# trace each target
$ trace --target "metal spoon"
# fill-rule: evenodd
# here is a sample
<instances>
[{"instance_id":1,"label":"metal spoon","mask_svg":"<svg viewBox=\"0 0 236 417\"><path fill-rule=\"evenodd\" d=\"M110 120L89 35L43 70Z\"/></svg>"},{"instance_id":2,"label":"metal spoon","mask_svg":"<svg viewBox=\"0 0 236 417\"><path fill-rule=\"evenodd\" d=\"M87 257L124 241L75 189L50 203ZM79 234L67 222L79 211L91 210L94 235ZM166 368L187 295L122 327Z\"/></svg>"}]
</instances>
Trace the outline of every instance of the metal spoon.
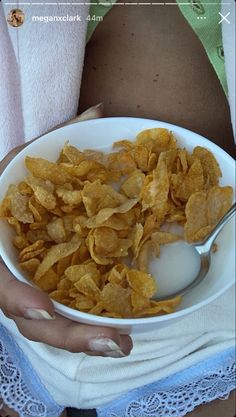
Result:
<instances>
[{"instance_id":1,"label":"metal spoon","mask_svg":"<svg viewBox=\"0 0 236 417\"><path fill-rule=\"evenodd\" d=\"M206 276L210 268L211 262L212 247L215 240L223 228L234 215L236 211L236 202L232 206L216 225L209 235L205 240L200 243L190 245L196 250L200 257L200 268L198 273L195 279L188 285L184 288L168 296L158 297L157 298L158 301L177 296L179 295L182 296L188 292L202 282Z\"/></svg>"}]
</instances>

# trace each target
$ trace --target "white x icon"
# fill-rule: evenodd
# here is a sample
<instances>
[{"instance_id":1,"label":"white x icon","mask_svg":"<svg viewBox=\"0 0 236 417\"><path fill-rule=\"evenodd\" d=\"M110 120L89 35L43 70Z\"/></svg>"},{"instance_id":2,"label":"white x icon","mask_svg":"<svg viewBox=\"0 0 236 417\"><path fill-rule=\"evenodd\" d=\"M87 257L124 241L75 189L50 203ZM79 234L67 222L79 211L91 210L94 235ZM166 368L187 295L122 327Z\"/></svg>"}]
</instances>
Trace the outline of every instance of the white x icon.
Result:
<instances>
[{"instance_id":1,"label":"white x icon","mask_svg":"<svg viewBox=\"0 0 236 417\"><path fill-rule=\"evenodd\" d=\"M220 11L219 14L222 18L219 22L219 24L223 22L224 21L226 21L229 25L230 23L230 22L227 18L230 14L230 12L229 12L224 16Z\"/></svg>"}]
</instances>

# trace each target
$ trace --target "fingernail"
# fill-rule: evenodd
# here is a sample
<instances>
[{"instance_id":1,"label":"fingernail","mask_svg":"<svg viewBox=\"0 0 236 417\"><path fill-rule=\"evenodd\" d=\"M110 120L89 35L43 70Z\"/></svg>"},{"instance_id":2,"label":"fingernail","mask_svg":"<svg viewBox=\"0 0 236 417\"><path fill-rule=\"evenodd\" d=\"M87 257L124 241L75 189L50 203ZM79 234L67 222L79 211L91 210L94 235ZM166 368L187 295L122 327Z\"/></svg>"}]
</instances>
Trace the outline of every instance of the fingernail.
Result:
<instances>
[{"instance_id":1,"label":"fingernail","mask_svg":"<svg viewBox=\"0 0 236 417\"><path fill-rule=\"evenodd\" d=\"M89 343L89 347L91 351L101 352L106 356L117 358L120 357L124 357L126 356L122 351L119 346L112 339L106 338L93 338L95 339L91 339Z\"/></svg>"},{"instance_id":2,"label":"fingernail","mask_svg":"<svg viewBox=\"0 0 236 417\"><path fill-rule=\"evenodd\" d=\"M51 316L46 310L33 308L28 308L25 310L24 317L27 319L43 319L50 320L55 319L55 316Z\"/></svg>"}]
</instances>

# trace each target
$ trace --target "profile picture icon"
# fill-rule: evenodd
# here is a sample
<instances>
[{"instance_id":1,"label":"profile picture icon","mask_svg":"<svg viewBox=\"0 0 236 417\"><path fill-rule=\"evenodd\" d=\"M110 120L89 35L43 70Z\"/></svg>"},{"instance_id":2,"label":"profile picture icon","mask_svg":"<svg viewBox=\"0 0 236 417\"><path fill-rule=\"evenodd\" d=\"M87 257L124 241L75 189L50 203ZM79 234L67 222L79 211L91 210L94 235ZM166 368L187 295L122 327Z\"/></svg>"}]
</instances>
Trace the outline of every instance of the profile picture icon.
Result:
<instances>
[{"instance_id":1,"label":"profile picture icon","mask_svg":"<svg viewBox=\"0 0 236 417\"><path fill-rule=\"evenodd\" d=\"M22 10L18 9L13 9L8 13L7 18L7 22L13 27L17 27L21 26L24 22L25 18L24 12Z\"/></svg>"}]
</instances>

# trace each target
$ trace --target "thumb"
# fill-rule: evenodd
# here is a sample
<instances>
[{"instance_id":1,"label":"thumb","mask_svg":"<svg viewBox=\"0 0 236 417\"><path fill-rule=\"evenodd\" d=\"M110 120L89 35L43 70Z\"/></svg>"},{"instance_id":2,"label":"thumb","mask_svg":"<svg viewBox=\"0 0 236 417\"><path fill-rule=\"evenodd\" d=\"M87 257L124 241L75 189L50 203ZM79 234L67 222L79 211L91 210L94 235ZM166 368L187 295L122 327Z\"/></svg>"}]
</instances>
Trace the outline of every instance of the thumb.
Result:
<instances>
[{"instance_id":1,"label":"thumb","mask_svg":"<svg viewBox=\"0 0 236 417\"><path fill-rule=\"evenodd\" d=\"M0 263L0 308L4 311L6 315L12 315L29 319L54 319L54 309L53 304L49 297L39 289L20 282L10 273L3 263Z\"/></svg>"},{"instance_id":2,"label":"thumb","mask_svg":"<svg viewBox=\"0 0 236 417\"><path fill-rule=\"evenodd\" d=\"M14 320L21 334L28 339L37 342L39 342L74 353L79 352L83 352L89 355L96 356L107 356L115 358L119 358L129 355L133 345L130 336L126 335L120 335L117 329L112 328L87 325L74 322L60 315L56 315L56 320L48 320L46 323L42 320L27 320L18 317L14 317Z\"/></svg>"}]
</instances>

